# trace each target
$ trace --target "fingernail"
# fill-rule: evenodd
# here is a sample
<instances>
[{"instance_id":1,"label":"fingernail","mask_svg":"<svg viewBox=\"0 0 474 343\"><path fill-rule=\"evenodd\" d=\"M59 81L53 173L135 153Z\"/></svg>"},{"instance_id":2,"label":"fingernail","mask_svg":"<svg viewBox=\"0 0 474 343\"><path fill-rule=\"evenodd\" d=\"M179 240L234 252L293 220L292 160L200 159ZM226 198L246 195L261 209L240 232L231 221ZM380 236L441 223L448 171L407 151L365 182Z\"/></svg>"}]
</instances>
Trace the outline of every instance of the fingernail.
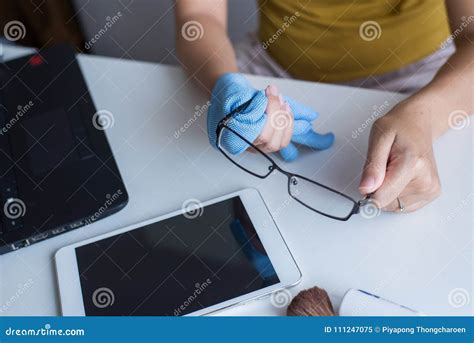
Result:
<instances>
[{"instance_id":1,"label":"fingernail","mask_svg":"<svg viewBox=\"0 0 474 343\"><path fill-rule=\"evenodd\" d=\"M265 89L265 94L267 97L271 95L270 90L270 86L266 86L268 87Z\"/></svg>"},{"instance_id":2,"label":"fingernail","mask_svg":"<svg viewBox=\"0 0 474 343\"><path fill-rule=\"evenodd\" d=\"M375 184L375 178L371 176L368 176L362 180L360 184L359 189L371 189Z\"/></svg>"},{"instance_id":3,"label":"fingernail","mask_svg":"<svg viewBox=\"0 0 474 343\"><path fill-rule=\"evenodd\" d=\"M278 96L278 92L279 94L277 87L274 85L270 85L269 88L270 94L274 96Z\"/></svg>"},{"instance_id":4,"label":"fingernail","mask_svg":"<svg viewBox=\"0 0 474 343\"><path fill-rule=\"evenodd\" d=\"M280 93L278 96L280 104L280 106L283 106L284 105L284 101L282 96Z\"/></svg>"}]
</instances>

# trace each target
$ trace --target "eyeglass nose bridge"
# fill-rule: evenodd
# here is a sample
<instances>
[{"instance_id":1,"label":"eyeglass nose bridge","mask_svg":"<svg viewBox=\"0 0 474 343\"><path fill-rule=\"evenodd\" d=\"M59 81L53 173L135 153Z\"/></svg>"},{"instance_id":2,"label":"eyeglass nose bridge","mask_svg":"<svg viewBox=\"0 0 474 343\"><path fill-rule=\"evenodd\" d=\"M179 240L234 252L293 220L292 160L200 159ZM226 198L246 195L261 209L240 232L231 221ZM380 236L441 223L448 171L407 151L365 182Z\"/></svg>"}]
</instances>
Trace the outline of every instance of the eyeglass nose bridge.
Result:
<instances>
[{"instance_id":1,"label":"eyeglass nose bridge","mask_svg":"<svg viewBox=\"0 0 474 343\"><path fill-rule=\"evenodd\" d=\"M273 161L272 160L272 164L270 168L271 168L272 172L276 170L285 175L289 178L293 177L295 175L291 173L286 171L283 169L277 164Z\"/></svg>"}]
</instances>

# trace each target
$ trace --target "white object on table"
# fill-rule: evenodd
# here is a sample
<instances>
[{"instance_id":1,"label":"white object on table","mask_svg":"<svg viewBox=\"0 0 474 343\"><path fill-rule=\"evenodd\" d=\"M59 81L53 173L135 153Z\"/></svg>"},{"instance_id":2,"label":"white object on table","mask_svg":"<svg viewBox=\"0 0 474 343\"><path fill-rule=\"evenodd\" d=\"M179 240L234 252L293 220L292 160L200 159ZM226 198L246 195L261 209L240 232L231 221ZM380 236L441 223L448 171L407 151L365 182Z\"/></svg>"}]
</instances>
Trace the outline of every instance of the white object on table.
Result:
<instances>
[{"instance_id":1,"label":"white object on table","mask_svg":"<svg viewBox=\"0 0 474 343\"><path fill-rule=\"evenodd\" d=\"M81 55L79 61L97 109L110 111L114 117L114 125L106 131L107 136L129 193L130 203L120 212L90 225L0 257L0 315L59 315L59 301L53 257L55 252L63 246L179 209L185 200L192 198L205 200L248 187L258 187L303 273L302 283L291 291L293 297L300 290L317 285L327 290L336 309L344 292L350 288L360 288L431 315L472 315L472 299L473 179L473 124L462 130L449 132L435 143L435 149L443 190L442 196L421 210L406 214L381 214L369 220L357 214L347 222L339 222L313 213L288 197L285 178L273 174L264 181L247 174L233 165L209 144L206 132L205 116L200 109L206 105L207 99L179 68L157 64ZM321 152L304 151L297 161L282 165L289 170L307 176L357 197L357 187L366 152L368 134L372 122L404 97L398 94L317 83L252 76L251 80L256 87L262 88L271 83L276 83L282 92L316 109L321 114L315 125L320 132L333 131L336 136L334 147ZM274 307L268 298L221 313L225 315L282 315L286 309ZM27 50L15 47L5 47L6 58L24 54Z\"/></svg>"},{"instance_id":2,"label":"white object on table","mask_svg":"<svg viewBox=\"0 0 474 343\"><path fill-rule=\"evenodd\" d=\"M342 299L339 309L339 315L342 316L423 316L424 314L420 312L402 305L393 302L362 290L353 289L349 289Z\"/></svg>"}]
</instances>

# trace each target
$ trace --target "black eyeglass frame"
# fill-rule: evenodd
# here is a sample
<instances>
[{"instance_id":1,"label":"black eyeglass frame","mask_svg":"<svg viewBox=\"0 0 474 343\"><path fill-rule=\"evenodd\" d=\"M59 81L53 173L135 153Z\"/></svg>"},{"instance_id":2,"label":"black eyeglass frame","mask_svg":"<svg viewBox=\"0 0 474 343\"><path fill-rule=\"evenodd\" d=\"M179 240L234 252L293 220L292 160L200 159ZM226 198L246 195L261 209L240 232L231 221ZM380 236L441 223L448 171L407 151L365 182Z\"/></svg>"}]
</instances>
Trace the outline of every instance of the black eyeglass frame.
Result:
<instances>
[{"instance_id":1,"label":"black eyeglass frame","mask_svg":"<svg viewBox=\"0 0 474 343\"><path fill-rule=\"evenodd\" d=\"M370 195L367 197L358 201L347 195L332 188L300 175L289 172L283 169L269 156L248 140L227 125L228 122L236 115L237 115L247 107L252 100L249 100L224 117L218 124L216 130L216 147L225 157L235 165L248 173L261 179L266 179L275 169L288 177L287 191L292 198L307 208L321 215L340 221L347 221L351 216L360 212L360 208L365 205L370 201ZM299 178L323 188L345 198L353 203L352 211L347 216L343 217L334 216L330 214L319 211L306 204L292 194L290 189L292 180L294 178ZM219 145L220 136L224 128L229 130L240 138L264 157L271 163L268 173L264 175L260 175L253 172L244 167L232 159Z\"/></svg>"}]
</instances>

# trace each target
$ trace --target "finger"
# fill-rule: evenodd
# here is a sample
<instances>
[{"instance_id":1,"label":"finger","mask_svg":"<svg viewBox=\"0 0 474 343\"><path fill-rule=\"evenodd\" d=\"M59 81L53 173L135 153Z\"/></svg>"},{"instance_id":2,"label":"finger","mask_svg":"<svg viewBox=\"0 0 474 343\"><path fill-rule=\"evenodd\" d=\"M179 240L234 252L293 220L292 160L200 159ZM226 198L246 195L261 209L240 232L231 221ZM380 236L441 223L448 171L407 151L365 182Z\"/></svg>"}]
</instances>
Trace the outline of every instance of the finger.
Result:
<instances>
[{"instance_id":1,"label":"finger","mask_svg":"<svg viewBox=\"0 0 474 343\"><path fill-rule=\"evenodd\" d=\"M419 194L410 194L408 195L401 195L397 198L399 198L404 209L403 213L406 212L411 212L415 211L429 203L432 199L427 199L425 195ZM400 206L398 199L396 199L388 205L382 208L383 211L392 212L402 212Z\"/></svg>"},{"instance_id":2,"label":"finger","mask_svg":"<svg viewBox=\"0 0 474 343\"><path fill-rule=\"evenodd\" d=\"M264 145L271 141L275 131L270 125L265 125L262 131L258 137L257 137L253 143L254 145L259 146Z\"/></svg>"},{"instance_id":3,"label":"finger","mask_svg":"<svg viewBox=\"0 0 474 343\"><path fill-rule=\"evenodd\" d=\"M262 151L263 151L267 153L275 152L281 149L280 148L280 147L283 134L283 131L281 131L275 130L273 135L270 141L265 144L262 145Z\"/></svg>"},{"instance_id":4,"label":"finger","mask_svg":"<svg viewBox=\"0 0 474 343\"><path fill-rule=\"evenodd\" d=\"M273 85L269 85L265 90L265 94L268 100L267 105L265 110L266 116L265 124L260 134L254 142L255 145L261 146L271 142L275 131L274 125L272 125L272 120L270 116L272 112L273 113L279 111L281 107L280 104L280 99L278 95L278 89Z\"/></svg>"},{"instance_id":5,"label":"finger","mask_svg":"<svg viewBox=\"0 0 474 343\"><path fill-rule=\"evenodd\" d=\"M415 178L409 183L398 197L406 208L408 212L413 211L420 208L424 206L438 197L441 193L439 186L432 186L426 187L426 175L421 178ZM395 212L401 210L397 199L393 201L382 210L386 211L393 211Z\"/></svg>"},{"instance_id":6,"label":"finger","mask_svg":"<svg viewBox=\"0 0 474 343\"><path fill-rule=\"evenodd\" d=\"M265 89L265 93L269 101L267 105L266 111L267 113L272 112L279 110L282 104L282 98L280 95L278 88L274 85L270 85Z\"/></svg>"},{"instance_id":7,"label":"finger","mask_svg":"<svg viewBox=\"0 0 474 343\"><path fill-rule=\"evenodd\" d=\"M280 93L278 96L278 102L279 100L278 107L272 100L272 106L269 106L266 111L267 115L267 119L273 128L278 131L285 131L291 126L292 122L292 118L290 113L289 108L287 109L283 100L283 98Z\"/></svg>"},{"instance_id":8,"label":"finger","mask_svg":"<svg viewBox=\"0 0 474 343\"><path fill-rule=\"evenodd\" d=\"M262 142L261 147L263 152L274 152L279 150L284 132L285 126L288 126L289 120L289 113L286 113L284 109L284 104L282 96L280 95L276 86L270 85L266 90L266 94L269 100L267 105L266 112L267 118L265 126L271 127L271 136L269 133Z\"/></svg>"},{"instance_id":9,"label":"finger","mask_svg":"<svg viewBox=\"0 0 474 343\"><path fill-rule=\"evenodd\" d=\"M362 175L361 181L359 186L359 190L361 194L365 195L373 192L381 186L385 176L388 159L391 148L394 141L394 134L383 132L374 125L371 131L369 141L366 163Z\"/></svg>"},{"instance_id":10,"label":"finger","mask_svg":"<svg viewBox=\"0 0 474 343\"><path fill-rule=\"evenodd\" d=\"M413 178L414 172L414 159L406 154L401 154L391 159L387 167L382 185L379 187L373 195L373 199L379 203L382 208L394 201L403 191Z\"/></svg>"}]
</instances>

